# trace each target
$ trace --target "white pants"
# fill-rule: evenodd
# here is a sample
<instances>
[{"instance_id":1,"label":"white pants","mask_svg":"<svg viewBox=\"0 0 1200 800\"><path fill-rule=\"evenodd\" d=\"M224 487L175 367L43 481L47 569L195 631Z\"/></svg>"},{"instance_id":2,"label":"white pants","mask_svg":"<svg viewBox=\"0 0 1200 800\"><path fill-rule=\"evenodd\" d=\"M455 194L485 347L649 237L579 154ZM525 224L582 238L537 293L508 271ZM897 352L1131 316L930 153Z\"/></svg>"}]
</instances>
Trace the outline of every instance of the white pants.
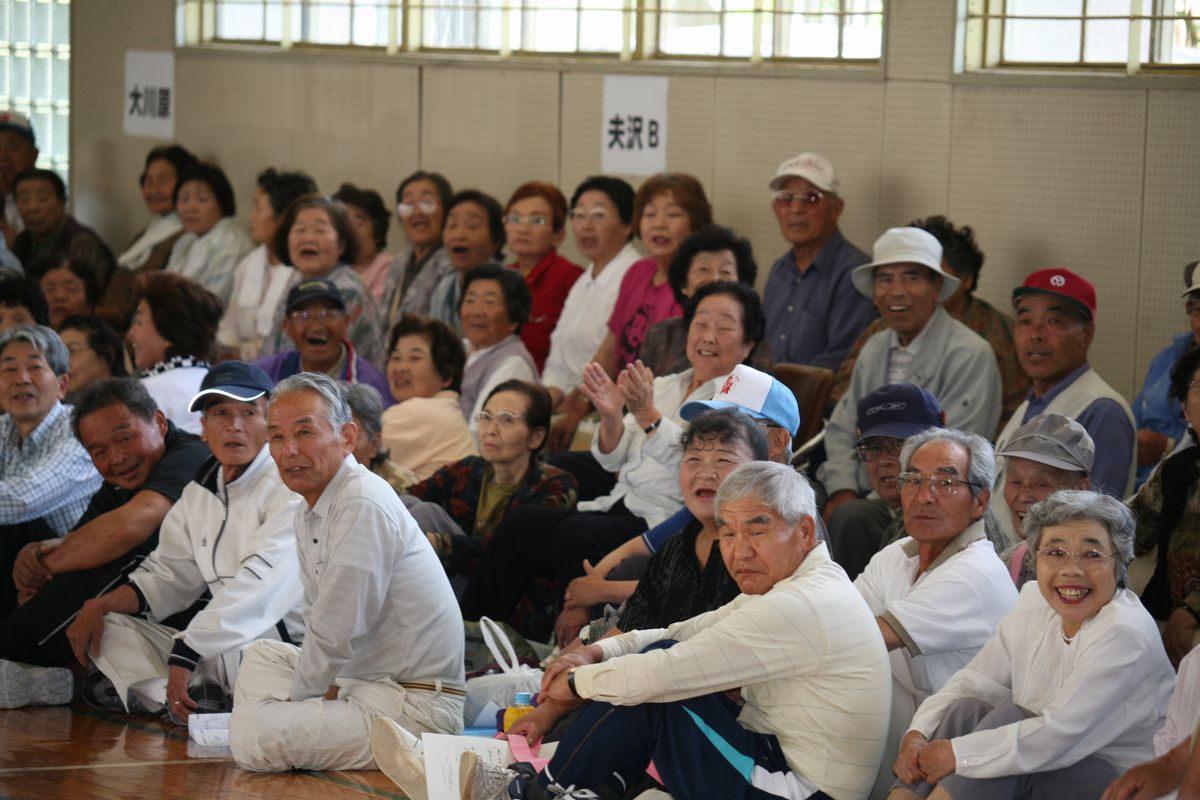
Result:
<instances>
[{"instance_id":1,"label":"white pants","mask_svg":"<svg viewBox=\"0 0 1200 800\"><path fill-rule=\"evenodd\" d=\"M126 614L105 614L105 627L101 639L99 655L93 660L100 672L110 679L128 711L130 694L135 695L146 710L157 711L165 706L170 654L175 642L176 629ZM233 651L214 658L202 659L189 684L215 683L231 694L236 678L242 651Z\"/></svg>"},{"instance_id":2,"label":"white pants","mask_svg":"<svg viewBox=\"0 0 1200 800\"><path fill-rule=\"evenodd\" d=\"M300 648L272 640L258 640L246 651L236 686L230 730L230 745L235 761L244 768L261 771L282 771L292 769L329 770L376 769L368 739L371 721L378 716L388 717L418 736L424 731L459 734L463 726L462 698L417 690L410 691L390 679L367 681L339 678L336 682L340 689L337 701L314 698L296 702L289 698Z\"/></svg>"}]
</instances>

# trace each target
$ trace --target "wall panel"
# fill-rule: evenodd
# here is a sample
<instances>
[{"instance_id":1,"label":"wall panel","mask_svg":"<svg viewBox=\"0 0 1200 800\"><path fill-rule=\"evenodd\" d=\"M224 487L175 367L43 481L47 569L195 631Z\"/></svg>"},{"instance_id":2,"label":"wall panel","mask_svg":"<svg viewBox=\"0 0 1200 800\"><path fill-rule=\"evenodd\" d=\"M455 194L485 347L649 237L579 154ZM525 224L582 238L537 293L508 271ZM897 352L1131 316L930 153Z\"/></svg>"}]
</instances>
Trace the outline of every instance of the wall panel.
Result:
<instances>
[{"instance_id":1,"label":"wall panel","mask_svg":"<svg viewBox=\"0 0 1200 800\"><path fill-rule=\"evenodd\" d=\"M913 82L889 81L887 85L884 117L880 199L880 229L904 225L916 218L945 213L948 203L949 163L952 92L948 85Z\"/></svg>"}]
</instances>

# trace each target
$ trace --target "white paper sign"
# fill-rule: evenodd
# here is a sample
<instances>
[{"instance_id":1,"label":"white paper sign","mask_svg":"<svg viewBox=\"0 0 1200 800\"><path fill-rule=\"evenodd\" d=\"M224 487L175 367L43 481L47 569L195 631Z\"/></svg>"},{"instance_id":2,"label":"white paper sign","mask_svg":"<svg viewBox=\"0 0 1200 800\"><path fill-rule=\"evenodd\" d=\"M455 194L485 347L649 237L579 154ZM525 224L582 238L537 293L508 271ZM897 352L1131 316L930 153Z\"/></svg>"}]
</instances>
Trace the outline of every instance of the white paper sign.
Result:
<instances>
[{"instance_id":1,"label":"white paper sign","mask_svg":"<svg viewBox=\"0 0 1200 800\"><path fill-rule=\"evenodd\" d=\"M425 732L421 735L426 773L428 800L458 800L461 796L458 779L461 754L469 750L475 752L486 763L505 768L511 761L507 741L465 736L457 736Z\"/></svg>"},{"instance_id":2,"label":"white paper sign","mask_svg":"<svg viewBox=\"0 0 1200 800\"><path fill-rule=\"evenodd\" d=\"M123 101L124 133L130 136L173 139L175 134L176 98L174 82L175 67L174 52L160 51L127 50L125 60L125 90Z\"/></svg>"},{"instance_id":3,"label":"white paper sign","mask_svg":"<svg viewBox=\"0 0 1200 800\"><path fill-rule=\"evenodd\" d=\"M656 76L622 76L606 75L604 79L601 143L602 172L607 174L650 175L666 170L666 150L668 78Z\"/></svg>"}]
</instances>

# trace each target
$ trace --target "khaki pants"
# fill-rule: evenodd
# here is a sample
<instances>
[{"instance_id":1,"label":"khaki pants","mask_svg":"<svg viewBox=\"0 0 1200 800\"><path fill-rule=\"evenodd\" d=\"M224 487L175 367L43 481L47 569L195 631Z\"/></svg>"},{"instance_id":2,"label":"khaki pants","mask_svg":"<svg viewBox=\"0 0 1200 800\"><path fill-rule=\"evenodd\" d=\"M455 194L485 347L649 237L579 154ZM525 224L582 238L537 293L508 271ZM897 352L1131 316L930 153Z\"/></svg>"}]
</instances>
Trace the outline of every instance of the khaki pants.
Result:
<instances>
[{"instance_id":1,"label":"khaki pants","mask_svg":"<svg viewBox=\"0 0 1200 800\"><path fill-rule=\"evenodd\" d=\"M246 652L235 689L229 742L235 761L244 768L259 771L376 769L369 742L370 723L377 716L386 716L418 736L424 731L459 734L463 726L462 698L439 693L407 689L390 679L367 681L338 678L339 695L337 700L314 698L296 702L289 698L300 649L277 641L258 640Z\"/></svg>"}]
</instances>

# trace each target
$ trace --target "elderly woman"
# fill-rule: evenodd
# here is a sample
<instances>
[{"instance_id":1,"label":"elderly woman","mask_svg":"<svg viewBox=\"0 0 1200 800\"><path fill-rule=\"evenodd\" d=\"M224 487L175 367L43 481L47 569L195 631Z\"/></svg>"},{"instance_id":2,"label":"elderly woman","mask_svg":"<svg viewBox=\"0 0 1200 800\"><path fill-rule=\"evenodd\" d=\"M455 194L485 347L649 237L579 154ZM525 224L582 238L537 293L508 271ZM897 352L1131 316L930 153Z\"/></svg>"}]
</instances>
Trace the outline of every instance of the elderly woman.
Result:
<instances>
[{"instance_id":1,"label":"elderly woman","mask_svg":"<svg viewBox=\"0 0 1200 800\"><path fill-rule=\"evenodd\" d=\"M428 315L446 323L457 331L462 332L459 310L465 290L464 281L465 275L478 266L498 266L506 235L501 207L495 199L477 190L466 190L456 193L447 207L443 241L453 271L442 277L432 292Z\"/></svg>"},{"instance_id":2,"label":"elderly woman","mask_svg":"<svg viewBox=\"0 0 1200 800\"><path fill-rule=\"evenodd\" d=\"M389 388L396 403L384 411L382 418L382 440L397 464L415 473L419 480L428 479L438 468L476 454L475 442L458 403L466 357L461 340L444 323L414 314L405 314L392 330L386 371Z\"/></svg>"},{"instance_id":3,"label":"elderly woman","mask_svg":"<svg viewBox=\"0 0 1200 800\"><path fill-rule=\"evenodd\" d=\"M197 434L201 433L201 413L189 409L190 402L197 393L215 354L215 337L222 310L220 299L199 284L173 272L159 271L140 275L135 285L138 301L127 338L135 365L139 369L142 383L168 419L181 429Z\"/></svg>"},{"instance_id":4,"label":"elderly woman","mask_svg":"<svg viewBox=\"0 0 1200 800\"><path fill-rule=\"evenodd\" d=\"M649 255L632 265L622 280L617 299L607 324L608 331L592 358L613 378L636 359L647 332L661 320L680 315L681 307L668 279L669 267L683 241L694 232L712 222L712 208L699 181L690 175L679 173L661 173L648 179L639 189L635 197L633 215L638 235ZM579 420L588 409L584 405L556 423L552 444L565 449L573 438Z\"/></svg>"},{"instance_id":5,"label":"elderly woman","mask_svg":"<svg viewBox=\"0 0 1200 800\"><path fill-rule=\"evenodd\" d=\"M234 192L223 170L216 165L200 162L181 175L175 189L175 208L185 232L174 244L166 269L193 280L216 295L223 305L228 302L232 290L236 266L252 248L250 241L237 223Z\"/></svg>"},{"instance_id":6,"label":"elderly woman","mask_svg":"<svg viewBox=\"0 0 1200 800\"><path fill-rule=\"evenodd\" d=\"M31 324L48 325L48 310L45 298L37 282L23 275L19 275L0 273L0 331Z\"/></svg>"},{"instance_id":7,"label":"elderly woman","mask_svg":"<svg viewBox=\"0 0 1200 800\"><path fill-rule=\"evenodd\" d=\"M61 177L51 170L31 168L18 173L14 178L12 191L25 228L13 241L12 252L26 266L28 274L36 280L42 277L34 268L44 257L53 253L65 253L69 260L91 271L100 287L106 286L115 264L114 258L109 248L94 231L80 223L66 212L66 187Z\"/></svg>"},{"instance_id":8,"label":"elderly woman","mask_svg":"<svg viewBox=\"0 0 1200 800\"><path fill-rule=\"evenodd\" d=\"M358 430L358 435L353 452L356 461L387 482L399 495L403 495L409 487L418 482L418 478L411 470L395 464L390 460L388 451L384 448L381 435L383 408L382 398L376 388L368 384L339 381L338 386L349 407Z\"/></svg>"},{"instance_id":9,"label":"elderly woman","mask_svg":"<svg viewBox=\"0 0 1200 800\"><path fill-rule=\"evenodd\" d=\"M1158 547L1155 571L1142 593L1142 603L1164 625L1163 641L1172 660L1176 664L1195 646L1200 630L1200 520L1200 451L1196 433L1200 426L1200 349L1195 348L1182 357L1171 372L1171 397L1181 405L1188 423L1187 438L1188 446L1165 460L1129 502L1137 523L1136 555L1143 555Z\"/></svg>"},{"instance_id":10,"label":"elderly woman","mask_svg":"<svg viewBox=\"0 0 1200 800\"><path fill-rule=\"evenodd\" d=\"M383 363L383 335L377 307L359 276L349 265L358 261L357 238L344 204L325 196L310 194L296 199L288 207L276 229L274 244L276 252L284 254L294 270L274 312L273 334L263 343L263 356L290 349L292 343L283 328L288 292L307 278L327 278L340 289L348 317L348 337L359 356L375 365Z\"/></svg>"},{"instance_id":11,"label":"elderly woman","mask_svg":"<svg viewBox=\"0 0 1200 800\"><path fill-rule=\"evenodd\" d=\"M385 252L390 215L379 193L369 189L361 189L351 183L343 183L333 197L345 206L356 234L358 247L358 258L352 267L362 280L375 303L382 302L388 270L393 260L391 255Z\"/></svg>"},{"instance_id":12,"label":"elderly woman","mask_svg":"<svg viewBox=\"0 0 1200 800\"><path fill-rule=\"evenodd\" d=\"M920 706L901 744L894 771L901 781L889 796L895 800L923 796L944 798L1098 797L1119 772L1153 756L1153 734L1163 723L1175 677L1153 621L1135 594L1125 587L1127 566L1132 557L1134 519L1120 502L1104 494L1074 490L1057 492L1031 509L1023 524L1034 556L1037 580L1022 589L1016 606L973 660Z\"/></svg>"},{"instance_id":13,"label":"elderly woman","mask_svg":"<svg viewBox=\"0 0 1200 800\"><path fill-rule=\"evenodd\" d=\"M548 396L543 388L520 380L509 380L491 390L478 417L480 453L440 468L432 476L410 488L405 503L451 575L471 576L478 570L481 552L486 548L497 525L515 508L531 506L570 509L575 504L575 481L569 474L536 460L549 429L550 405Z\"/></svg>"},{"instance_id":14,"label":"elderly woman","mask_svg":"<svg viewBox=\"0 0 1200 800\"><path fill-rule=\"evenodd\" d=\"M100 295L100 288L95 274L89 267L71 261L59 254L45 257L38 265L41 276L39 283L48 305L50 326L57 330L65 318L74 315L92 315Z\"/></svg>"},{"instance_id":15,"label":"elderly woman","mask_svg":"<svg viewBox=\"0 0 1200 800\"><path fill-rule=\"evenodd\" d=\"M538 374L532 358L519 337L522 326L528 319L531 305L529 289L522 278L515 271L493 265L474 268L464 278L460 314L467 357L459 400L461 409L472 431L476 431L476 422L486 397L502 382L515 379L536 383Z\"/></svg>"},{"instance_id":16,"label":"elderly woman","mask_svg":"<svg viewBox=\"0 0 1200 800\"><path fill-rule=\"evenodd\" d=\"M601 415L601 424L592 445L592 455L600 468L617 474L617 482L609 494L578 505L579 514L547 509L524 509L498 531L486 567L463 597L464 617L475 620L482 615L507 621L532 577L556 577L563 588L584 572L583 560L596 561L637 534L663 522L683 506L678 477L680 458L677 442L686 424L680 416L680 409L688 400L711 400L734 367L748 359L764 335L765 325L761 304L754 290L739 283L715 282L699 289L684 312L689 328L687 351L693 367L679 374L657 378L639 362L626 368L615 383L594 361L584 369L584 390Z\"/></svg>"},{"instance_id":17,"label":"elderly woman","mask_svg":"<svg viewBox=\"0 0 1200 800\"><path fill-rule=\"evenodd\" d=\"M505 209L504 220L508 249L517 259L510 267L521 270L532 295L532 309L529 322L522 327L521 338L532 355L540 373L549 354L551 335L558 323L568 293L581 274L579 266L558 254L556 249L564 240L567 211L566 199L554 185L540 181L530 181L518 187L511 196Z\"/></svg>"},{"instance_id":18,"label":"elderly woman","mask_svg":"<svg viewBox=\"0 0 1200 800\"><path fill-rule=\"evenodd\" d=\"M147 155L139 183L144 203L151 216L149 224L116 259L116 267L95 313L121 332L126 330L136 304L133 288L134 279L138 274L161 270L166 266L175 242L185 233L174 206L175 189L179 176L199 162L196 156L178 144L156 146Z\"/></svg>"},{"instance_id":19,"label":"elderly woman","mask_svg":"<svg viewBox=\"0 0 1200 800\"><path fill-rule=\"evenodd\" d=\"M286 295L295 272L275 250L275 235L279 219L295 199L318 191L315 182L303 172L278 172L271 167L258 175L254 201L249 220L250 239L256 246L238 264L229 301L218 331L218 342L224 354L251 362L260 356L263 343L273 332L274 314L277 306Z\"/></svg>"},{"instance_id":20,"label":"elderly woman","mask_svg":"<svg viewBox=\"0 0 1200 800\"><path fill-rule=\"evenodd\" d=\"M440 280L454 269L442 244L443 229L446 210L450 205L454 194L450 184L441 173L418 170L405 178L398 187L396 197L398 218L409 244L398 253L389 270L385 283L382 307L387 325L394 325L404 313L429 314L432 292Z\"/></svg>"},{"instance_id":21,"label":"elderly woman","mask_svg":"<svg viewBox=\"0 0 1200 800\"><path fill-rule=\"evenodd\" d=\"M119 335L103 320L94 316L70 316L62 321L58 331L69 353L69 391L64 401L72 405L82 389L97 381L111 377L124 377L126 373L123 344Z\"/></svg>"},{"instance_id":22,"label":"elderly woman","mask_svg":"<svg viewBox=\"0 0 1200 800\"><path fill-rule=\"evenodd\" d=\"M564 302L562 313L551 337L549 355L542 371L542 381L550 393L556 409L571 412L580 397L577 387L582 383L582 367L590 360L605 337L607 320L611 315L624 274L641 256L631 243L634 191L625 180L604 176L591 176L578 186L571 200L570 220L577 249L590 261L581 276L574 283ZM562 449L551 442L551 450Z\"/></svg>"},{"instance_id":23,"label":"elderly woman","mask_svg":"<svg viewBox=\"0 0 1200 800\"><path fill-rule=\"evenodd\" d=\"M668 272L668 280L681 308L699 287L714 281L739 281L749 286L754 286L757 270L750 242L723 226L709 224L686 238L672 260ZM657 375L666 375L685 370L689 365L686 359L687 330L681 317L671 317L661 321L648 331L639 352L640 360ZM764 346L755 351L761 357L756 365L761 369L769 369L771 363L762 363L761 354L768 349Z\"/></svg>"}]
</instances>

